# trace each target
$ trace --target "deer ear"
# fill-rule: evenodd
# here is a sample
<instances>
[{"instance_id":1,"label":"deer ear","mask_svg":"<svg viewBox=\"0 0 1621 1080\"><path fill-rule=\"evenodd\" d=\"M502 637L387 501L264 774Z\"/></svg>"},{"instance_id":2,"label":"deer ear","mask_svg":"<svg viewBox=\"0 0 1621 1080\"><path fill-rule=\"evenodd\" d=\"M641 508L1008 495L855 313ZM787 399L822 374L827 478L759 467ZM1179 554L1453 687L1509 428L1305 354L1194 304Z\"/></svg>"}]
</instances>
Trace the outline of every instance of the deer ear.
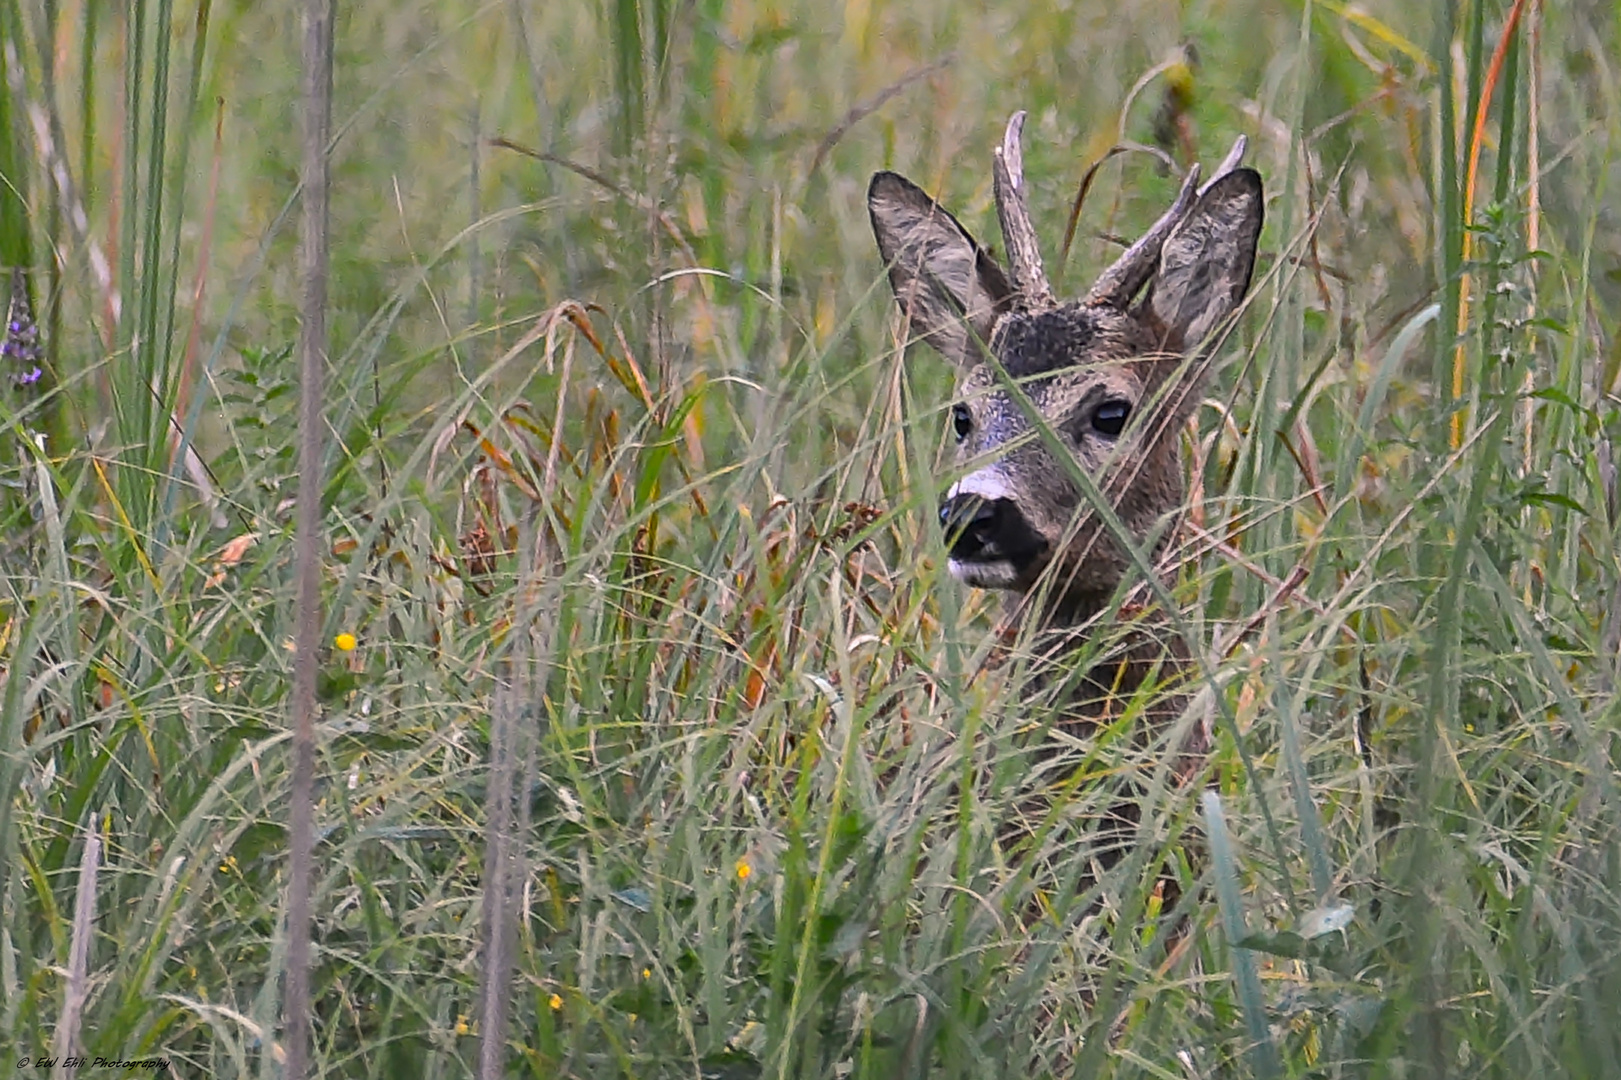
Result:
<instances>
[{"instance_id":1,"label":"deer ear","mask_svg":"<svg viewBox=\"0 0 1621 1080\"><path fill-rule=\"evenodd\" d=\"M1261 179L1253 169L1243 168L1224 174L1201 192L1193 208L1163 243L1157 275L1143 304L1168 334L1168 345L1189 349L1195 347L1233 311L1243 299L1251 278L1257 242L1264 218Z\"/></svg>"},{"instance_id":2,"label":"deer ear","mask_svg":"<svg viewBox=\"0 0 1621 1080\"><path fill-rule=\"evenodd\" d=\"M980 342L988 342L995 319L1009 308L1012 292L1002 269L953 216L907 179L889 171L875 174L868 191L868 207L879 250L886 264L893 291L914 335L925 340L950 361L968 366L980 361Z\"/></svg>"}]
</instances>

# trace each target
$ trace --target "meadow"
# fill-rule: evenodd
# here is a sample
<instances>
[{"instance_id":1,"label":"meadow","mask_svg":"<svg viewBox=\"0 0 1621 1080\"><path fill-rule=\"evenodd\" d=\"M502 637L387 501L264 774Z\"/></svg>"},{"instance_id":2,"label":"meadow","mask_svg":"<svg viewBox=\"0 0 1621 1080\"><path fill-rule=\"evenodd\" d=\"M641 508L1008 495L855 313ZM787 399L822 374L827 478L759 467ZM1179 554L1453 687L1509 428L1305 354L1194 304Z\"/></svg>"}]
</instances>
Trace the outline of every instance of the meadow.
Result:
<instances>
[{"instance_id":1,"label":"meadow","mask_svg":"<svg viewBox=\"0 0 1621 1080\"><path fill-rule=\"evenodd\" d=\"M330 1077L1621 1078L1621 478L1621 16L1611 0L1142 0L1138 4L760 0L339 0L336 20L320 551L309 1074ZM0 1L0 256L15 277L0 400L0 1055L166 1059L175 1077L282 1076L286 1039L298 403L300 27L290 5L202 0ZM1192 490L1172 586L1215 748L1202 775L1179 785L1168 736L1142 738L1143 694L1110 726L1051 757L1053 695L1020 690L1029 650L997 633L998 599L951 581L935 509L950 472L950 365L902 339L864 204L873 171L904 172L997 247L990 150L1020 108L1032 212L1055 286L1073 296L1172 200L1182 170L1247 136L1268 197L1256 279L1183 444ZM1127 858L1099 860L1095 819L1129 790L1141 817Z\"/></svg>"}]
</instances>

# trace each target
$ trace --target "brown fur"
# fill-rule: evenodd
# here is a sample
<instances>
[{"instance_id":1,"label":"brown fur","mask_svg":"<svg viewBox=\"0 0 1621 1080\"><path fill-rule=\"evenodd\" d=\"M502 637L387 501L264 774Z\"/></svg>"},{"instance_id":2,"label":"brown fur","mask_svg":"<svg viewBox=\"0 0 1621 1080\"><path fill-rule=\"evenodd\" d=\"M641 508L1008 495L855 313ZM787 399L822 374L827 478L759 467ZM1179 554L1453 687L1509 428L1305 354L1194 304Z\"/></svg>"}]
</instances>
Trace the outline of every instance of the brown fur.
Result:
<instances>
[{"instance_id":1,"label":"brown fur","mask_svg":"<svg viewBox=\"0 0 1621 1080\"><path fill-rule=\"evenodd\" d=\"M1175 206L1081 299L1059 303L1047 285L1025 206L1017 113L994 160L998 211L1015 264L1007 272L952 216L909 181L891 172L874 175L868 209L896 298L912 332L957 365L960 380L952 421L959 435L958 463L962 476L942 506L955 576L968 584L1007 591L1011 626L1026 625L1038 652L1056 662L1086 646L1122 584L1132 577L1132 560L1092 513L1065 463L1057 460L1004 380L1015 381L1076 462L1093 479L1136 544L1157 558L1185 502L1177 433L1200 397L1206 364L1204 341L1236 309L1248 287L1263 213L1261 183L1255 171L1238 167L1243 141L1204 188L1191 173ZM1152 671L1174 686L1189 659L1184 643L1151 611L1138 612L1118 648L1077 684L1066 712L1080 728L1090 728L1138 690ZM1172 691L1152 711L1160 722L1181 714L1185 698ZM1206 751L1202 737L1182 746L1191 764Z\"/></svg>"}]
</instances>

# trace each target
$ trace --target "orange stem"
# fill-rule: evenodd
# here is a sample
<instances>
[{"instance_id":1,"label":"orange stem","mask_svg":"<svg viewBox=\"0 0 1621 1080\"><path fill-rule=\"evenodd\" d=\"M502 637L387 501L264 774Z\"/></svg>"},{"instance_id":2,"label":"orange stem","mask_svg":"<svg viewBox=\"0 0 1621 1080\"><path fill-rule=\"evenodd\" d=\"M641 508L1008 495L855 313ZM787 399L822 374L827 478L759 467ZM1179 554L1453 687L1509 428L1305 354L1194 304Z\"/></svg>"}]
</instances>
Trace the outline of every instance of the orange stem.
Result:
<instances>
[{"instance_id":1,"label":"orange stem","mask_svg":"<svg viewBox=\"0 0 1621 1080\"><path fill-rule=\"evenodd\" d=\"M1462 239L1462 261L1466 264L1472 256L1472 234L1467 227L1472 222L1481 148L1484 140L1487 111L1506 61L1508 48L1519 24L1527 0L1515 0L1491 60L1476 107L1466 176L1464 200L1462 213L1465 229ZM1468 326L1470 277L1466 269L1462 276L1457 330L1460 340L1455 350L1452 384L1452 394L1454 401L1463 397L1465 376L1465 350L1461 339ZM1462 411L1453 414L1451 437L1452 449L1458 449L1462 445L1464 418Z\"/></svg>"}]
</instances>

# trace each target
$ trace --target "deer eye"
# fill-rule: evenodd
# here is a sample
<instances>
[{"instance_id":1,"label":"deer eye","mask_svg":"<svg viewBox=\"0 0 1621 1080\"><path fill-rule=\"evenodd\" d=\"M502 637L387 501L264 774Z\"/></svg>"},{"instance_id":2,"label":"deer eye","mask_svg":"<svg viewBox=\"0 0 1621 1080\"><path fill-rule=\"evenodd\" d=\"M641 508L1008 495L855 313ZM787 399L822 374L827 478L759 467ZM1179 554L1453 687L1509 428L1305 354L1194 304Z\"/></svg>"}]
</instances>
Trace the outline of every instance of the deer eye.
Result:
<instances>
[{"instance_id":1,"label":"deer eye","mask_svg":"<svg viewBox=\"0 0 1621 1080\"><path fill-rule=\"evenodd\" d=\"M965 405L959 403L953 406L952 411L953 426L957 442L962 443L972 431L973 425L971 413Z\"/></svg>"},{"instance_id":2,"label":"deer eye","mask_svg":"<svg viewBox=\"0 0 1621 1080\"><path fill-rule=\"evenodd\" d=\"M1093 428L1100 433L1112 437L1121 433L1130 414L1131 406L1129 402L1119 399L1103 401L1094 411L1091 420Z\"/></svg>"}]
</instances>

